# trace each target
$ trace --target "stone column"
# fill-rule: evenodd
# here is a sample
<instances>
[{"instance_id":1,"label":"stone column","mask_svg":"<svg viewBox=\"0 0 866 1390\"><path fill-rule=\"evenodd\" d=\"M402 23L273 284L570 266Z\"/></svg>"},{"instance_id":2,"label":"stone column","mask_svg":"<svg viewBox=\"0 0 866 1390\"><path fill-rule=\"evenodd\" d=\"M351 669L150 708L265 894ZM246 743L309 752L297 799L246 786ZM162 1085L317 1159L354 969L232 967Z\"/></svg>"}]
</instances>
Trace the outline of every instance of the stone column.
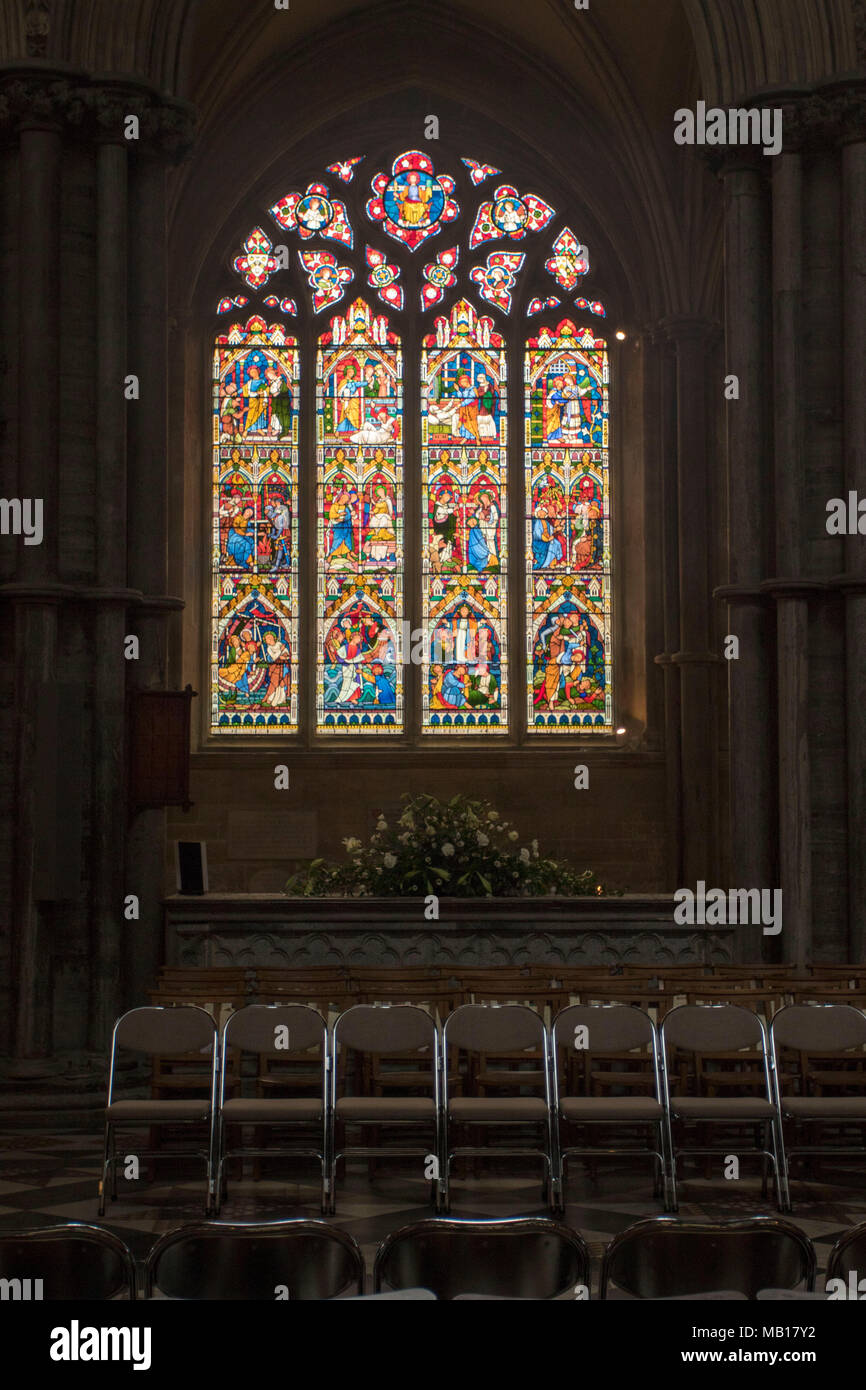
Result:
<instances>
[{"instance_id":1,"label":"stone column","mask_svg":"<svg viewBox=\"0 0 866 1390\"><path fill-rule=\"evenodd\" d=\"M6 203L1 224L5 290L3 413L4 492L44 503L44 536L39 546L11 540L0 577L6 643L15 660L0 664L3 702L13 711L6 786L0 786L15 818L1 846L3 877L10 861L12 1043L19 1074L52 1069L44 1060L53 1050L82 1047L83 1037L65 1027L71 982L86 960L92 984L87 1010L89 1045L103 1057L113 1020L122 1004L123 941L138 929L123 913L124 871L127 820L124 783L127 670L123 647L132 602L157 615L142 622L142 683L161 685L165 669L150 629L164 627L166 611L180 603L165 597L165 454L164 265L165 247L164 162L189 144L190 109L136 83L126 84L23 62L0 70L0 134ZM137 444L133 534L128 538L125 374L137 370L151 390ZM161 839L143 879L153 904L148 940L157 942L163 866ZM138 368L127 360L129 271L141 292L135 304ZM77 311L86 314L86 350L73 351L64 335ZM127 164L133 148L140 171L135 208L127 206ZM73 736L87 772L73 776L68 752ZM139 141L127 143L126 115L140 119ZM62 193L75 198L74 214L65 225ZM147 146L160 176L150 177ZM130 241L138 258L130 266Z\"/></svg>"},{"instance_id":2,"label":"stone column","mask_svg":"<svg viewBox=\"0 0 866 1390\"><path fill-rule=\"evenodd\" d=\"M664 326L676 348L679 635L678 648L669 658L680 674L680 732L683 859L683 887L702 879L711 884L717 855L713 835L716 750L713 737L713 667L721 658L709 650L710 615L709 532L710 527L708 477L711 453L707 437L707 354L715 326L702 319L685 316L666 319Z\"/></svg>"},{"instance_id":3,"label":"stone column","mask_svg":"<svg viewBox=\"0 0 866 1390\"><path fill-rule=\"evenodd\" d=\"M140 659L127 663L129 692L166 687L167 613L161 602L165 594L167 565L166 386L167 344L165 165L157 155L146 152L135 158L130 187L130 333L128 370L139 377L140 399L129 404L128 555L129 583L144 596L130 613L130 631L140 639ZM138 896L141 916L126 934L124 954L124 1004L144 1003L145 991L154 984L160 956L161 904L165 874L165 815L161 809L131 810L127 850L125 893Z\"/></svg>"},{"instance_id":4,"label":"stone column","mask_svg":"<svg viewBox=\"0 0 866 1390\"><path fill-rule=\"evenodd\" d=\"M845 489L855 491L860 501L866 498L866 85L849 92L842 148L842 232ZM848 903L848 944L850 962L866 961L866 745L866 535L859 534L846 539L846 573L842 582L846 605L846 704L847 726L849 890Z\"/></svg>"},{"instance_id":5,"label":"stone column","mask_svg":"<svg viewBox=\"0 0 866 1390\"><path fill-rule=\"evenodd\" d=\"M730 791L730 864L736 887L770 889L776 886L775 718L772 703L772 627L766 599L759 587L767 572L767 534L770 478L767 409L770 392L768 344L769 319L767 293L770 242L765 183L760 158L748 149L727 157L722 166L725 195L725 308L726 377L737 377L738 399L726 399L729 553L729 582L715 593L728 600L728 633L739 640L739 658L728 660ZM760 926L742 926L737 934L741 959L761 959L763 940Z\"/></svg>"},{"instance_id":6,"label":"stone column","mask_svg":"<svg viewBox=\"0 0 866 1390\"><path fill-rule=\"evenodd\" d=\"M58 394L59 327L59 188L62 139L48 101L33 101L44 116L31 115L21 122L19 152L19 333L18 413L19 423L18 498L42 499L44 520L43 543L29 546L19 539L16 581L4 588L15 603L14 647L17 665L14 704L16 727L14 893L12 906L14 1018L13 1051L19 1060L45 1056L51 1049L51 976L45 965L50 955L49 926L39 892L37 844L51 789L42 788L36 775L46 689L56 680L57 607L60 595L57 579L59 399Z\"/></svg>"},{"instance_id":7,"label":"stone column","mask_svg":"<svg viewBox=\"0 0 866 1390\"><path fill-rule=\"evenodd\" d=\"M681 709L679 676L671 658L679 646L679 593L676 422L676 356L671 342L663 331L657 330L647 344L657 363L654 398L646 402L647 427L658 432L658 474L661 484L662 585L664 625L664 651L654 658L662 669L664 684L664 735L667 836L666 876L669 889L683 886L682 771L680 735Z\"/></svg>"},{"instance_id":8,"label":"stone column","mask_svg":"<svg viewBox=\"0 0 866 1390\"><path fill-rule=\"evenodd\" d=\"M97 255L96 460L96 551L97 591L94 618L94 701L99 714L93 729L93 772L90 1011L90 1041L94 1051L104 1046L121 1006L120 978L124 888L122 852L118 854L125 818L125 662L123 644L126 623L126 405L124 390L127 355L127 156L122 107L112 104L102 109L107 133L97 149L96 251Z\"/></svg>"},{"instance_id":9,"label":"stone column","mask_svg":"<svg viewBox=\"0 0 866 1390\"><path fill-rule=\"evenodd\" d=\"M782 958L802 969L811 961L812 896L809 718L809 606L815 590L802 576L800 523L805 497L802 341L803 266L802 173L800 148L790 146L772 162L774 419L775 569L780 578L763 586L775 597L777 622L778 706L779 877L783 898Z\"/></svg>"}]
</instances>

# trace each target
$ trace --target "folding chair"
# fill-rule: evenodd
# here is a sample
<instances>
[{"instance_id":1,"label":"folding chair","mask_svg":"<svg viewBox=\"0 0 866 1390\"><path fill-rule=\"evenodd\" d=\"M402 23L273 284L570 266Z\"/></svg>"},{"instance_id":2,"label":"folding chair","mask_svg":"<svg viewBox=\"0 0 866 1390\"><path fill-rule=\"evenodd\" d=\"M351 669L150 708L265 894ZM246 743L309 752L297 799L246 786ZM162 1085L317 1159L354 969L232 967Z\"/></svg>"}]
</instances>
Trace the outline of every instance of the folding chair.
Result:
<instances>
[{"instance_id":1,"label":"folding chair","mask_svg":"<svg viewBox=\"0 0 866 1390\"><path fill-rule=\"evenodd\" d=\"M224 1028L221 1057L215 1208L218 1215L225 1192L224 1166L229 1158L279 1156L284 1157L314 1157L319 1160L321 1183L321 1212L327 1213L328 1058L327 1033L324 1018L316 1011L304 1005L251 1005L231 1015ZM260 1147L256 1144L227 1147L228 1124L263 1126L318 1128L318 1148ZM225 1098L224 1085L231 1050L255 1053L259 1061L255 1098ZM297 1063L307 1066L302 1078L304 1089L312 1089L311 1095L283 1097L267 1094L278 1088L282 1090L298 1085ZM310 1072L311 1051L319 1052L314 1074Z\"/></svg>"},{"instance_id":2,"label":"folding chair","mask_svg":"<svg viewBox=\"0 0 866 1390\"><path fill-rule=\"evenodd\" d=\"M793 1289L804 1283L807 1291L814 1289L816 1258L812 1243L798 1226L777 1217L760 1217L721 1222L702 1221L686 1222L669 1215L639 1221L615 1236L604 1251L600 1282L600 1298L609 1299L612 1284L629 1297L643 1299L678 1298L723 1290L738 1292L753 1300L765 1288Z\"/></svg>"},{"instance_id":3,"label":"folding chair","mask_svg":"<svg viewBox=\"0 0 866 1390\"><path fill-rule=\"evenodd\" d=\"M649 1016L640 1010L616 1004L593 1006L568 1006L557 1015L551 1031L551 1073L554 1121L555 1196L558 1209L565 1211L565 1163L569 1157L645 1153L654 1160L656 1191L662 1193L666 1210L672 1201L666 1147L666 1126L656 1030ZM651 1094L579 1095L561 1092L560 1075L568 1079L568 1062L583 1039L576 1030L586 1029L586 1046L579 1049L586 1059L602 1054L646 1060L650 1065ZM579 1147L565 1144L564 1135L567 1125L595 1125L650 1129L657 1147L642 1150L634 1146L618 1148L607 1146ZM620 1089L627 1089L636 1073L616 1071Z\"/></svg>"},{"instance_id":4,"label":"folding chair","mask_svg":"<svg viewBox=\"0 0 866 1390\"><path fill-rule=\"evenodd\" d=\"M765 1023L757 1014L735 1005L682 1005L667 1014L661 1028L661 1060L670 1165L671 1210L676 1211L676 1166L678 1153L728 1154L731 1146L721 1148L681 1144L675 1147L672 1126L674 1122L757 1127L756 1143L751 1151L764 1159L764 1184L766 1180L766 1161L772 1165L778 1206L783 1211L790 1210L781 1122L771 1071L772 1061L768 1046ZM670 1080L672 1052L677 1047L695 1055L751 1049L760 1051L763 1073L762 1095L734 1095L732 1086L724 1096L671 1094ZM766 1134L770 1136L771 1150L766 1149ZM748 1085L753 1080L749 1074L745 1079Z\"/></svg>"},{"instance_id":5,"label":"folding chair","mask_svg":"<svg viewBox=\"0 0 866 1390\"><path fill-rule=\"evenodd\" d=\"M782 1117L801 1127L813 1125L860 1125L861 1141L857 1146L786 1144L786 1169L792 1156L866 1155L866 1146L862 1137L866 1119L866 1074L862 1069L866 1056L866 1017L860 1010L845 1004L788 1005L775 1015L771 1029L771 1036L779 1111ZM803 1057L803 1095L782 1094L776 1050L781 1046L796 1048ZM858 1064L858 1070L828 1069L827 1062L831 1060ZM822 1069L812 1069L808 1063L815 1054L824 1054ZM828 1087L857 1092L853 1095L828 1095L823 1093ZM820 1094L808 1094L810 1086L819 1088Z\"/></svg>"},{"instance_id":6,"label":"folding chair","mask_svg":"<svg viewBox=\"0 0 866 1390\"><path fill-rule=\"evenodd\" d=\"M337 1019L332 1034L331 1097L329 1117L330 1213L335 1214L337 1160L348 1157L385 1158L391 1156L436 1158L431 1190L435 1210L439 1207L443 1154L440 1089L441 1073L438 1029L430 1013L414 1005L361 1005L350 1008ZM430 1064L423 1084L414 1075L406 1089L425 1090L427 1095L389 1095L337 1094L344 1088L348 1070L345 1049L361 1054L413 1056L415 1069L423 1059ZM338 1151L337 1127L344 1131L346 1125L420 1127L430 1136L426 1146L401 1147L342 1144Z\"/></svg>"},{"instance_id":7,"label":"folding chair","mask_svg":"<svg viewBox=\"0 0 866 1390\"><path fill-rule=\"evenodd\" d=\"M146 1006L130 1010L116 1021L112 1036L102 1172L99 1188L99 1215L104 1215L106 1183L110 1171L112 1201L117 1197L117 1175L116 1130L125 1126L208 1125L208 1148L195 1153L206 1160L207 1184L205 1215L210 1213L213 1191L215 1124L219 1052L216 1022L205 1010L189 1005L175 1007ZM200 1084L207 1080L209 1095L205 1098L149 1099L117 1101L113 1099L118 1048L144 1052L152 1057L167 1054L188 1054L195 1051L202 1055L210 1054L207 1078L202 1073ZM164 1151L137 1148L137 1157L164 1156Z\"/></svg>"},{"instance_id":8,"label":"folding chair","mask_svg":"<svg viewBox=\"0 0 866 1390\"><path fill-rule=\"evenodd\" d=\"M525 1218L517 1219L477 1221L430 1219L411 1224L389 1235L378 1248L374 1266L374 1291L421 1287L431 1290L439 1300L450 1300L469 1294L528 1299L553 1299L568 1294L572 1299L577 1285L589 1288L590 1257L585 1241L576 1231L548 1218Z\"/></svg>"},{"instance_id":9,"label":"folding chair","mask_svg":"<svg viewBox=\"0 0 866 1390\"><path fill-rule=\"evenodd\" d=\"M852 1228L837 1239L828 1258L825 1285L832 1279L842 1279L846 1285L846 1294L849 1299L855 1295L858 1301L862 1301L862 1297L866 1290L866 1221Z\"/></svg>"},{"instance_id":10,"label":"folding chair","mask_svg":"<svg viewBox=\"0 0 866 1390\"><path fill-rule=\"evenodd\" d=\"M11 1295L45 1301L113 1300L123 1296L132 1301L136 1296L136 1278L135 1261L129 1248L117 1235L100 1227L78 1222L71 1222L26 1230L5 1230L0 1233L0 1278L20 1287ZM38 1294L35 1290L35 1281L39 1281Z\"/></svg>"},{"instance_id":11,"label":"folding chair","mask_svg":"<svg viewBox=\"0 0 866 1390\"><path fill-rule=\"evenodd\" d=\"M457 1155L491 1159L504 1153L542 1158L545 1165L544 1197L555 1211L553 1151L553 1130L546 1027L539 1014L524 1005L496 1005L466 1004L457 1009L446 1021L443 1033L443 1129L444 1165L441 1170L443 1181L443 1210L449 1211L450 1164ZM499 1087L513 1092L540 1082L544 1089L544 1098L513 1094L506 1096L453 1096L449 1094L450 1051L459 1047L470 1053L504 1053L510 1060L519 1049L541 1057L540 1077L509 1069L495 1078L492 1069L485 1079L485 1088ZM544 1129L543 1148L462 1146L449 1149L449 1130L453 1124L532 1127Z\"/></svg>"},{"instance_id":12,"label":"folding chair","mask_svg":"<svg viewBox=\"0 0 866 1390\"><path fill-rule=\"evenodd\" d=\"M296 1301L336 1298L349 1292L363 1294L365 1266L360 1248L351 1235L322 1221L301 1219L259 1223L197 1223L164 1234L151 1249L145 1263L145 1297L152 1298L155 1290L167 1298L177 1300Z\"/></svg>"}]
</instances>

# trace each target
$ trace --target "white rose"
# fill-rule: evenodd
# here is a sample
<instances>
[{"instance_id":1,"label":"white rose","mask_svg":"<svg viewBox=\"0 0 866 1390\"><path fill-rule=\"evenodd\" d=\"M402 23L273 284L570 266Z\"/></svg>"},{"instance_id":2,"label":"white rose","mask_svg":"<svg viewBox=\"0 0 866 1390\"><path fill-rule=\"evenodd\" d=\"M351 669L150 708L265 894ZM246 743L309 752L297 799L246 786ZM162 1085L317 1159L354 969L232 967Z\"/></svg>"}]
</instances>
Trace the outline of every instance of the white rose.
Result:
<instances>
[{"instance_id":1,"label":"white rose","mask_svg":"<svg viewBox=\"0 0 866 1390\"><path fill-rule=\"evenodd\" d=\"M404 832L398 836L398 840L405 845L408 841L410 837L409 832Z\"/></svg>"},{"instance_id":2,"label":"white rose","mask_svg":"<svg viewBox=\"0 0 866 1390\"><path fill-rule=\"evenodd\" d=\"M375 828L379 831L387 830L387 822L384 817L380 817Z\"/></svg>"},{"instance_id":3,"label":"white rose","mask_svg":"<svg viewBox=\"0 0 866 1390\"><path fill-rule=\"evenodd\" d=\"M509 832L508 838L511 842L518 840L518 832L513 830Z\"/></svg>"},{"instance_id":4,"label":"white rose","mask_svg":"<svg viewBox=\"0 0 866 1390\"><path fill-rule=\"evenodd\" d=\"M384 866L389 869L394 867L397 862L396 856L390 853L385 853L383 860Z\"/></svg>"},{"instance_id":5,"label":"white rose","mask_svg":"<svg viewBox=\"0 0 866 1390\"><path fill-rule=\"evenodd\" d=\"M344 838L343 842L348 853L355 853L361 849L362 845L361 841L353 837Z\"/></svg>"},{"instance_id":6,"label":"white rose","mask_svg":"<svg viewBox=\"0 0 866 1390\"><path fill-rule=\"evenodd\" d=\"M441 846L442 854L446 857L450 857L454 855L455 850L453 845L446 842Z\"/></svg>"},{"instance_id":7,"label":"white rose","mask_svg":"<svg viewBox=\"0 0 866 1390\"><path fill-rule=\"evenodd\" d=\"M520 858L523 863L527 863L530 862L530 854L527 848L523 847L520 851Z\"/></svg>"},{"instance_id":8,"label":"white rose","mask_svg":"<svg viewBox=\"0 0 866 1390\"><path fill-rule=\"evenodd\" d=\"M488 836L481 832L478 832L476 836L477 844L482 847L489 845L489 840Z\"/></svg>"},{"instance_id":9,"label":"white rose","mask_svg":"<svg viewBox=\"0 0 866 1390\"><path fill-rule=\"evenodd\" d=\"M498 813L494 810L488 811L488 820L493 821L498 820Z\"/></svg>"}]
</instances>

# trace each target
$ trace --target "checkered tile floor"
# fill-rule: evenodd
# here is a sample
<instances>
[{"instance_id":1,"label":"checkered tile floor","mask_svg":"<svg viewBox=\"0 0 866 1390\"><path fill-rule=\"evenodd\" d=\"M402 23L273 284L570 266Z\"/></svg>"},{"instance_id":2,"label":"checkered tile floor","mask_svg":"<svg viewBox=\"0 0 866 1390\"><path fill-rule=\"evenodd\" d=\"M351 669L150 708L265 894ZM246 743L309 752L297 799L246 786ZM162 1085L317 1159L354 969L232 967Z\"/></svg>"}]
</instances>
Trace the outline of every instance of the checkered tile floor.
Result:
<instances>
[{"instance_id":1,"label":"checkered tile floor","mask_svg":"<svg viewBox=\"0 0 866 1390\"><path fill-rule=\"evenodd\" d=\"M118 1234L142 1261L157 1234L203 1218L203 1169L195 1159L181 1162L169 1155L158 1159L154 1175L144 1171L140 1181L125 1181L119 1168L117 1202L108 1201L104 1219L97 1216L97 1188L101 1159L101 1135L49 1134L43 1131L0 1135L0 1229L23 1229L71 1219L102 1225ZM350 1163L337 1192L337 1215L330 1220L359 1241L370 1271L378 1243L391 1231L432 1214L421 1163L396 1159L380 1163L372 1176L363 1162ZM605 1245L613 1235L640 1218L660 1214L662 1205L654 1199L648 1162L600 1160L594 1175L577 1162L572 1165L565 1222L583 1235L591 1250L595 1273ZM834 1241L846 1230L866 1219L866 1173L852 1160L825 1162L819 1172L792 1175L793 1219L814 1242L822 1272ZM241 1180L230 1181L228 1197L221 1210L221 1220L272 1220L295 1216L320 1218L319 1193L313 1163L299 1158L277 1170L278 1160L268 1160L256 1182L249 1167ZM452 1216L470 1219L548 1214L541 1200L541 1171L507 1169L500 1158L480 1167L477 1175L457 1173L452 1180ZM679 1186L681 1219L722 1219L774 1212L772 1198L762 1199L759 1179L746 1175L737 1183L706 1177L703 1166L688 1166Z\"/></svg>"}]
</instances>

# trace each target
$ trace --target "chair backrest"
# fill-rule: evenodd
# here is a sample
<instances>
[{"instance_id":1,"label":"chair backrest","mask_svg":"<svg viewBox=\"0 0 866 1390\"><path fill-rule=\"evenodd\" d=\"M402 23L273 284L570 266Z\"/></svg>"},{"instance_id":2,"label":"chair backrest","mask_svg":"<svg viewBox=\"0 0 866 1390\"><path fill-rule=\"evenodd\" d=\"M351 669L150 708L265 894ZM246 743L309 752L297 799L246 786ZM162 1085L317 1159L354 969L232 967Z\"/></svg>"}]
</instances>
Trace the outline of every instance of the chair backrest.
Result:
<instances>
[{"instance_id":1,"label":"chair backrest","mask_svg":"<svg viewBox=\"0 0 866 1390\"><path fill-rule=\"evenodd\" d=\"M795 1048L804 1053L839 1051L866 1045L866 1017L861 1011L846 1004L797 1004L786 1006L775 1015L771 1029L771 1035L775 1044Z\"/></svg>"},{"instance_id":2,"label":"chair backrest","mask_svg":"<svg viewBox=\"0 0 866 1390\"><path fill-rule=\"evenodd\" d=\"M719 1005L684 1005L669 1011L661 1027L663 1046L673 1046L697 1052L729 1051L750 1047L765 1047L765 1034L760 1017L752 1011L737 1005L723 1004Z\"/></svg>"},{"instance_id":3,"label":"chair backrest","mask_svg":"<svg viewBox=\"0 0 866 1390\"><path fill-rule=\"evenodd\" d=\"M609 1006L571 1005L562 1010L553 1021L552 1034L555 1047L574 1047L575 1031L578 1027L586 1027L588 1034L585 1052L620 1052L646 1046L653 1048L656 1031L649 1016L640 1009L614 1004Z\"/></svg>"},{"instance_id":4,"label":"chair backrest","mask_svg":"<svg viewBox=\"0 0 866 1390\"><path fill-rule=\"evenodd\" d=\"M342 1044L357 1051L384 1054L429 1049L431 1058L434 1054L436 1041L435 1022L429 1013L416 1005L406 1004L385 1005L359 1004L341 1014L334 1027L335 1046Z\"/></svg>"},{"instance_id":5,"label":"chair backrest","mask_svg":"<svg viewBox=\"0 0 866 1390\"><path fill-rule=\"evenodd\" d=\"M548 1300L573 1290L577 1284L589 1286L589 1251L580 1234L557 1222L541 1218L481 1221L431 1219L411 1224L388 1236L377 1251L374 1268L374 1290L424 1287L435 1293L438 1299L453 1299L459 1294L472 1293Z\"/></svg>"},{"instance_id":6,"label":"chair backrest","mask_svg":"<svg viewBox=\"0 0 866 1390\"><path fill-rule=\"evenodd\" d=\"M365 1266L360 1247L351 1236L323 1221L298 1219L263 1223L199 1223L166 1233L152 1248L145 1263L145 1295L151 1298L154 1288L171 1299L273 1301L286 1296L290 1300L329 1299L348 1292L363 1293Z\"/></svg>"},{"instance_id":7,"label":"chair backrest","mask_svg":"<svg viewBox=\"0 0 866 1390\"><path fill-rule=\"evenodd\" d=\"M119 1237L102 1228L81 1223L72 1222L24 1231L7 1230L0 1233L0 1279L4 1280L5 1298L40 1298L45 1301L86 1300L105 1301L125 1292L130 1300L135 1298L135 1262L130 1250ZM37 1294L34 1283L41 1280Z\"/></svg>"},{"instance_id":8,"label":"chair backrest","mask_svg":"<svg viewBox=\"0 0 866 1390\"><path fill-rule=\"evenodd\" d=\"M847 1280L850 1273L854 1272L857 1276L859 1285L860 1279L866 1277L866 1222L863 1222L843 1234L835 1243L828 1258L826 1280L841 1278Z\"/></svg>"},{"instance_id":9,"label":"chair backrest","mask_svg":"<svg viewBox=\"0 0 866 1390\"><path fill-rule=\"evenodd\" d=\"M256 1004L247 1006L232 1014L226 1023L223 1034L224 1050L232 1047L251 1052L279 1056L289 1050L296 1052L319 1046L324 1048L326 1035L324 1019L318 1011L305 1005L289 1004ZM283 1027L287 1030L285 1036L277 1032Z\"/></svg>"},{"instance_id":10,"label":"chair backrest","mask_svg":"<svg viewBox=\"0 0 866 1390\"><path fill-rule=\"evenodd\" d=\"M772 1216L722 1222L686 1222L670 1215L642 1220L618 1234L606 1248L602 1264L600 1292L604 1299L611 1282L635 1298L652 1299L719 1290L738 1291L753 1299L762 1288L793 1288L804 1282L809 1290L813 1289L816 1264L815 1251L806 1234L792 1223Z\"/></svg>"},{"instance_id":11,"label":"chair backrest","mask_svg":"<svg viewBox=\"0 0 866 1390\"><path fill-rule=\"evenodd\" d=\"M217 1034L215 1020L206 1010L193 1005L183 1004L175 1007L165 1006L144 1006L130 1010L118 1019L114 1031L114 1045L154 1055L209 1050L215 1045Z\"/></svg>"},{"instance_id":12,"label":"chair backrest","mask_svg":"<svg viewBox=\"0 0 866 1390\"><path fill-rule=\"evenodd\" d=\"M467 1004L457 1009L446 1020L444 1034L446 1049L449 1045L477 1052L493 1052L544 1046L546 1032L541 1015L524 1005L514 1004L497 1005Z\"/></svg>"}]
</instances>

